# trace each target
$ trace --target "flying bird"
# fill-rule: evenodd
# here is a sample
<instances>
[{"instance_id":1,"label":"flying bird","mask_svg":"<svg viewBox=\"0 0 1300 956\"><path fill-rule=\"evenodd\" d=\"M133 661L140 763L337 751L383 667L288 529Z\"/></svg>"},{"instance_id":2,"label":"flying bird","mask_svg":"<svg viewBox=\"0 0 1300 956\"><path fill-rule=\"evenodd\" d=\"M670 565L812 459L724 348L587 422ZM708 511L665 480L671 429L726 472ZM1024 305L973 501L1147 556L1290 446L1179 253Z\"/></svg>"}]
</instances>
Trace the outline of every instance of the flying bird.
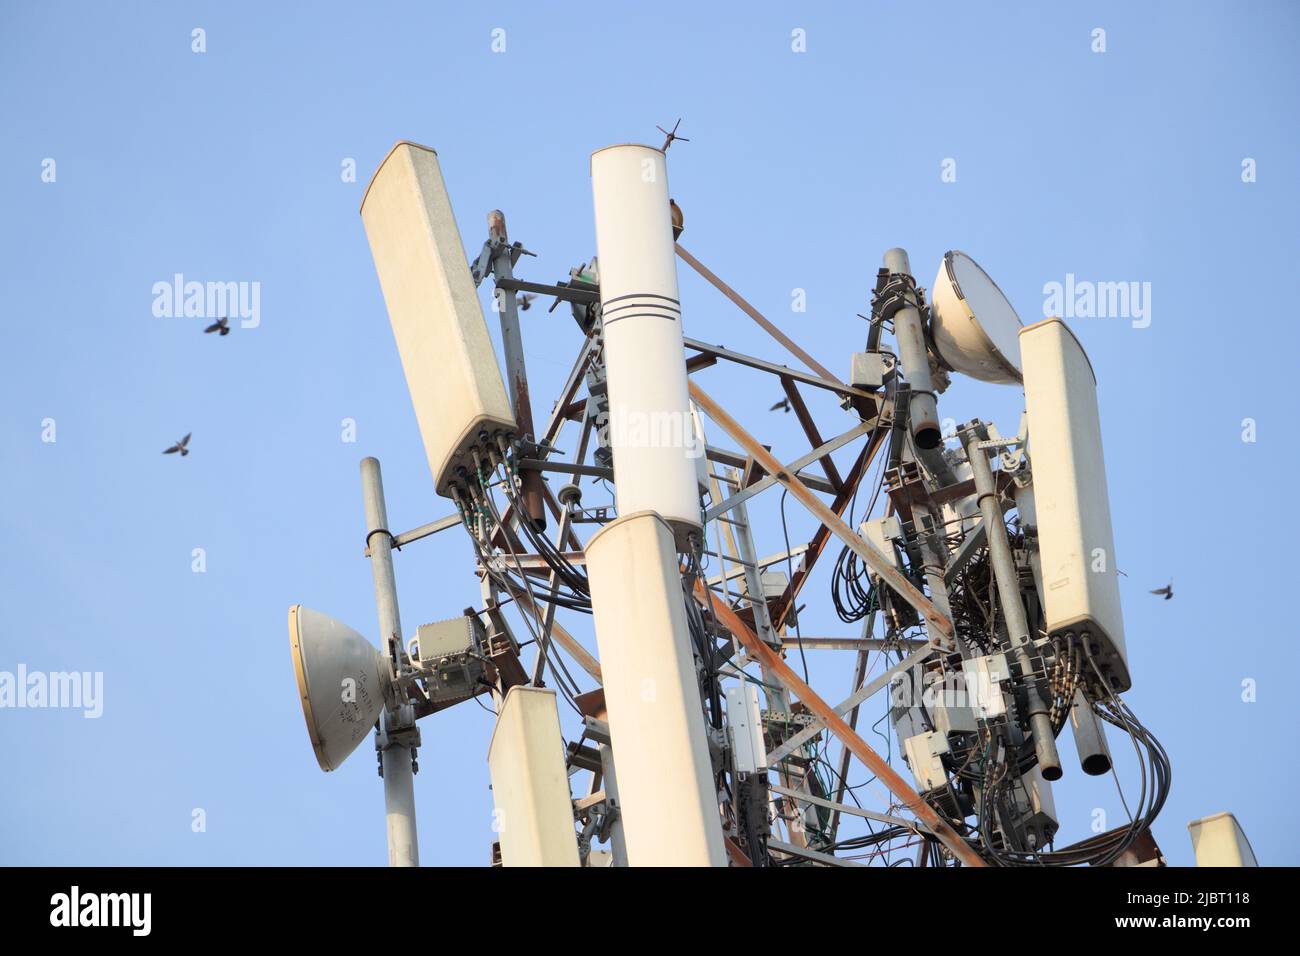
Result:
<instances>
[{"instance_id":1,"label":"flying bird","mask_svg":"<svg viewBox=\"0 0 1300 956\"><path fill-rule=\"evenodd\" d=\"M1151 590L1150 593L1154 595L1159 595L1163 596L1165 600L1169 600L1173 597L1172 582L1163 588Z\"/></svg>"},{"instance_id":2,"label":"flying bird","mask_svg":"<svg viewBox=\"0 0 1300 956\"><path fill-rule=\"evenodd\" d=\"M165 450L162 454L171 454L179 452L181 456L187 456L189 453L187 446L193 433L189 433L180 440Z\"/></svg>"},{"instance_id":3,"label":"flying bird","mask_svg":"<svg viewBox=\"0 0 1300 956\"><path fill-rule=\"evenodd\" d=\"M229 334L230 330L228 317L223 317L204 329L205 334L216 332L221 336L225 336Z\"/></svg>"},{"instance_id":4,"label":"flying bird","mask_svg":"<svg viewBox=\"0 0 1300 956\"><path fill-rule=\"evenodd\" d=\"M791 409L789 398L787 397L776 403L770 407L769 411L775 411L780 410L788 413Z\"/></svg>"},{"instance_id":5,"label":"flying bird","mask_svg":"<svg viewBox=\"0 0 1300 956\"><path fill-rule=\"evenodd\" d=\"M517 296L517 307L523 311L527 311L531 306L532 301L536 298L536 294L530 294L527 293Z\"/></svg>"},{"instance_id":6,"label":"flying bird","mask_svg":"<svg viewBox=\"0 0 1300 956\"><path fill-rule=\"evenodd\" d=\"M667 130L660 126L655 127L661 132L665 134L666 138L662 150L666 153L673 142L679 140L685 142L690 142L688 138L677 135L677 130L680 125L681 119L679 118L671 131Z\"/></svg>"}]
</instances>

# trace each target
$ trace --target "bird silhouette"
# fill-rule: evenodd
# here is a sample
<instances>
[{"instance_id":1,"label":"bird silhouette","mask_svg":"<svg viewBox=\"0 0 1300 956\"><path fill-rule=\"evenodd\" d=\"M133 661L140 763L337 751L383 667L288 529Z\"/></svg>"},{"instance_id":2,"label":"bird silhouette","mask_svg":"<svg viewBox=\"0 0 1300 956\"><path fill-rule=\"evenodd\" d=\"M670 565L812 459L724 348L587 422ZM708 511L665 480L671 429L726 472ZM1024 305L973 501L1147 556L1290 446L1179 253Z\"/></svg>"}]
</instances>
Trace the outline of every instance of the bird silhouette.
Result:
<instances>
[{"instance_id":1,"label":"bird silhouette","mask_svg":"<svg viewBox=\"0 0 1300 956\"><path fill-rule=\"evenodd\" d=\"M532 301L536 298L536 294L526 294L528 293L517 296L516 302L519 309L526 312L531 306Z\"/></svg>"},{"instance_id":2,"label":"bird silhouette","mask_svg":"<svg viewBox=\"0 0 1300 956\"><path fill-rule=\"evenodd\" d=\"M659 131L665 134L666 138L662 148L665 154L673 142L679 140L685 142L690 142L688 138L677 135L677 130L680 125L681 119L679 118L671 131L665 129L661 126L656 127Z\"/></svg>"},{"instance_id":3,"label":"bird silhouette","mask_svg":"<svg viewBox=\"0 0 1300 956\"><path fill-rule=\"evenodd\" d=\"M1159 595L1163 596L1165 600L1169 600L1173 597L1172 580L1168 585L1163 588L1151 590L1150 593L1154 595Z\"/></svg>"},{"instance_id":4,"label":"bird silhouette","mask_svg":"<svg viewBox=\"0 0 1300 956\"><path fill-rule=\"evenodd\" d=\"M229 334L230 330L228 323L228 317L223 317L204 329L205 334L216 332L221 336L225 336Z\"/></svg>"},{"instance_id":5,"label":"bird silhouette","mask_svg":"<svg viewBox=\"0 0 1300 956\"><path fill-rule=\"evenodd\" d=\"M190 454L187 446L193 433L189 433L180 440L165 450L162 454L171 454L179 452L182 457Z\"/></svg>"},{"instance_id":6,"label":"bird silhouette","mask_svg":"<svg viewBox=\"0 0 1300 956\"><path fill-rule=\"evenodd\" d=\"M769 411L775 411L780 410L788 413L791 409L789 398L787 397L776 403L770 407Z\"/></svg>"}]
</instances>

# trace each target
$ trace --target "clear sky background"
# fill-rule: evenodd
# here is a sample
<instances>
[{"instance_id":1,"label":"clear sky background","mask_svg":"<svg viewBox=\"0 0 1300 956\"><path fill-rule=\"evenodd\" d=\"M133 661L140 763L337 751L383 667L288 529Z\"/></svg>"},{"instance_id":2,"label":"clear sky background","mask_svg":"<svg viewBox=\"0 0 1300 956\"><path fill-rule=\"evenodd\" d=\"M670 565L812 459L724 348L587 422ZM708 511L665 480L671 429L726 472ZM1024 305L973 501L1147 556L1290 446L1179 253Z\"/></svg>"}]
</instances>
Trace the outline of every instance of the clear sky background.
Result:
<instances>
[{"instance_id":1,"label":"clear sky background","mask_svg":"<svg viewBox=\"0 0 1300 956\"><path fill-rule=\"evenodd\" d=\"M5 3L0 9L0 298L5 316L0 389L4 495L0 507L0 670L102 671L104 716L57 710L0 710L0 864L381 864L386 860L382 788L368 742L336 774L321 774L306 738L288 650L285 609L301 601L375 635L357 462L380 457L395 531L447 514L432 485L358 211L365 182L396 139L436 146L467 248L477 251L494 206L537 257L521 263L522 277L554 282L594 252L588 154L609 143L660 140L654 126L685 118L670 157L671 188L688 221L682 243L833 369L846 374L883 250L907 247L920 284L929 286L945 249L967 250L998 280L1027 323L1041 317L1045 283L1078 279L1152 283L1150 327L1115 317L1071 321L1097 369L1136 712L1169 749L1175 782L1155 835L1172 863L1192 862L1186 821L1221 810L1236 811L1263 862L1300 864L1294 809L1296 629L1286 507L1294 474L1296 324L1289 313L1298 247L1297 5L1293 3L909 4L667 3L473 4ZM424 721L417 797L423 862L484 865L493 836L486 756L492 717L467 703ZM469 541L456 529L401 552L396 570L406 631L478 601ZM193 280L260 282L261 326L205 337L200 319L154 318L152 286L178 272ZM767 413L780 387L754 374L711 369L698 380L786 458L804 449L794 416ZM682 272L685 333L784 363L782 351L712 289ZM523 315L536 415L544 417L580 342L569 316L534 308ZM1088 836L1095 807L1123 822L1112 780L1083 777L1066 744L1067 776L1055 789L1064 842ZM943 418L989 417L1013 434L1023 402L1018 389L962 381L940 398ZM804 633L848 634L829 605L829 559L805 592ZM825 697L848 693L853 655L818 654L813 674ZM782 547L775 498L756 508L760 554ZM852 424L824 399L812 405L827 435ZM789 503L791 537L805 541L814 524ZM189 458L158 452L193 431ZM794 288L807 290L807 313L790 311ZM207 573L192 573L192 549L206 549ZM206 29L206 53L191 52L193 28ZM1174 601L1146 593L1173 578ZM42 420L55 419L57 442L42 442ZM1242 182L1243 159L1256 160L1257 182ZM191 832L194 809L206 811L207 832ZM956 160L957 182L940 181L946 158ZM505 53L491 52L493 29L505 29ZM806 30L806 53L791 51L794 29ZM1092 53L1094 28L1106 30L1106 52ZM45 159L56 160L57 181L41 181Z\"/></svg>"}]
</instances>

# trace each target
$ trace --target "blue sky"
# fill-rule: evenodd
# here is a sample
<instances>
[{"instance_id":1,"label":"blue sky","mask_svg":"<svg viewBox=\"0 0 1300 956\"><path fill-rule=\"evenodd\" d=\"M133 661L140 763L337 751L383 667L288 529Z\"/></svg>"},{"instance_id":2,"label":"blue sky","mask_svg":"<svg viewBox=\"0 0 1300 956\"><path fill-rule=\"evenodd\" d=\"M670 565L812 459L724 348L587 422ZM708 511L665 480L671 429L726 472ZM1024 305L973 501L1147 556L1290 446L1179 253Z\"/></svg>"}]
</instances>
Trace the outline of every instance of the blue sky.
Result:
<instances>
[{"instance_id":1,"label":"blue sky","mask_svg":"<svg viewBox=\"0 0 1300 956\"><path fill-rule=\"evenodd\" d=\"M988 12L963 4L502 4L481 12L466 4L5 4L0 10L0 282L7 333L0 387L5 489L0 511L0 670L102 671L104 716L57 710L0 710L0 864L383 864L382 788L368 744L329 777L316 768L297 703L286 638L286 608L300 602L375 633L358 470L363 455L381 458L393 527L411 528L449 511L433 490L358 211L365 181L397 138L436 146L467 247L477 250L493 207L533 252L520 275L553 282L594 251L588 154L610 142L651 141L679 115L690 141L670 151L671 188L688 221L682 243L835 371L864 343L863 313L883 249L904 246L924 286L947 248L967 250L994 275L1027 322L1041 317L1045 283L1079 280L1151 282L1151 325L1107 317L1072 321L1097 370L1132 673L1131 706L1171 752L1175 786L1155 833L1171 863L1191 863L1186 821L1225 809L1236 811L1264 863L1300 863L1300 839L1285 795L1297 787L1294 709L1285 684L1298 665L1283 510L1295 458L1290 364L1300 342L1286 309L1298 248L1297 7L1292 3L1008 4ZM483 865L492 840L486 754L492 718L468 703L425 721L417 793L423 862ZM455 614L478 598L468 540L455 530L401 552L396 568L405 628ZM201 319L154 317L152 286L179 273L198 281L260 282L260 326L203 336ZM766 413L780 389L752 374L710 369L698 381L786 458L803 451L794 417ZM779 361L787 357L711 288L682 272L685 333ZM536 415L543 416L580 343L567 316L533 309L523 316ZM1121 821L1113 784L1068 770L1055 795L1065 838L1087 837L1094 807ZM961 381L941 397L941 416L992 418L1011 434L1023 403L1017 389ZM826 567L806 592L805 633L845 634L829 605ZM851 656L818 655L813 681L836 700L849 692ZM781 547L774 499L756 508L762 554ZM812 403L826 434L851 424L826 401ZM189 458L158 454L186 431L195 433ZM792 537L806 540L813 523L789 505ZM1166 603L1145 593L1173 578L1177 597ZM807 290L807 313L790 312L794 288ZM207 572L192 573L193 548L206 549ZM206 30L206 53L191 52L193 28ZM807 52L791 51L793 29L806 30ZM191 832L194 808L206 811L207 832ZM1242 182L1243 159L1256 160L1257 182ZM943 160L956 160L956 182L940 181ZM491 52L493 29L505 29L506 52ZM1092 53L1094 28L1106 30L1106 52Z\"/></svg>"}]
</instances>

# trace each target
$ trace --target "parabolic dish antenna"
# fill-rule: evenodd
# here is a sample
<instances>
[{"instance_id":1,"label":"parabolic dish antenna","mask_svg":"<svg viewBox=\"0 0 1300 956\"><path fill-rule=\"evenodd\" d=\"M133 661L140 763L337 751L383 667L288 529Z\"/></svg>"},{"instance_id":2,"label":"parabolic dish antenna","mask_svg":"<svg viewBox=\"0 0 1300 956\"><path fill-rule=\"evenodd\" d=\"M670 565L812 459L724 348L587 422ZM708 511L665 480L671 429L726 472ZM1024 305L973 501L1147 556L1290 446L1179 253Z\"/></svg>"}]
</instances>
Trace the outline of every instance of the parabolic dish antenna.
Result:
<instances>
[{"instance_id":1,"label":"parabolic dish antenna","mask_svg":"<svg viewBox=\"0 0 1300 956\"><path fill-rule=\"evenodd\" d=\"M334 771L371 731L385 705L385 662L382 654L359 633L329 616L296 604L289 611L289 636L299 694L310 738L321 770Z\"/></svg>"},{"instance_id":2,"label":"parabolic dish antenna","mask_svg":"<svg viewBox=\"0 0 1300 956\"><path fill-rule=\"evenodd\" d=\"M972 258L960 251L949 251L944 255L931 291L932 321L931 331L935 347L944 363L958 372L986 382L1002 384L1022 383L1019 336L1022 325L1014 309L999 287Z\"/></svg>"}]
</instances>

